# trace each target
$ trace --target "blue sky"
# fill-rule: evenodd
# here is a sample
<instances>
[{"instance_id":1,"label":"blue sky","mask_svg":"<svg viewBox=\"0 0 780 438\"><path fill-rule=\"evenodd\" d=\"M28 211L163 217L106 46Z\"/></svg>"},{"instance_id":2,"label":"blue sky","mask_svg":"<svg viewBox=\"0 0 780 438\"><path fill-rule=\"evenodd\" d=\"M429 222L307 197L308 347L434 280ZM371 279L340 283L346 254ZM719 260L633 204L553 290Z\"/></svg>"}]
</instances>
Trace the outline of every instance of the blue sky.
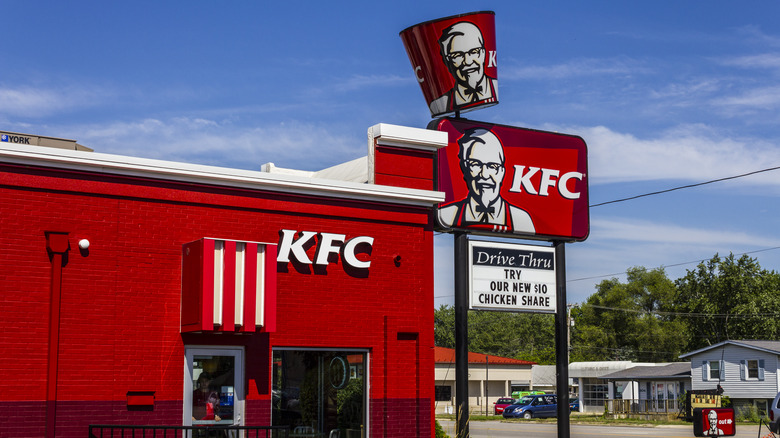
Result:
<instances>
[{"instance_id":1,"label":"blue sky","mask_svg":"<svg viewBox=\"0 0 780 438\"><path fill-rule=\"evenodd\" d=\"M366 155L366 128L380 122L423 128L431 119L398 33L419 22L465 12L495 10L501 104L468 114L472 119L580 135L588 143L591 204L780 166L780 3L773 1L619 1L355 2L250 1L210 2L0 1L3 36L0 40L0 130L75 139L99 152L253 169L268 161L278 166L313 171ZM591 209L590 239L566 246L569 303L585 301L598 282L633 266L664 267L673 280L712 255L750 252L764 268L780 271L780 170ZM452 304L452 236L436 237L436 304Z\"/></svg>"}]
</instances>

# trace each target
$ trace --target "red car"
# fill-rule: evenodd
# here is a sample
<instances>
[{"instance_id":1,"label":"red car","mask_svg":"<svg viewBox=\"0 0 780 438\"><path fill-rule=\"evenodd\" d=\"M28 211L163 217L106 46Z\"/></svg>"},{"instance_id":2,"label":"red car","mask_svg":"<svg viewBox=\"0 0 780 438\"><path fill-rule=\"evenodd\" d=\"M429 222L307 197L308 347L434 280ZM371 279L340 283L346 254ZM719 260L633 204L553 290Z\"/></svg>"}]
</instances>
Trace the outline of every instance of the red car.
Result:
<instances>
[{"instance_id":1,"label":"red car","mask_svg":"<svg viewBox=\"0 0 780 438\"><path fill-rule=\"evenodd\" d=\"M494 403L494 414L497 415L502 415L504 410L506 407L515 403L515 400L512 398L500 398L495 402Z\"/></svg>"}]
</instances>

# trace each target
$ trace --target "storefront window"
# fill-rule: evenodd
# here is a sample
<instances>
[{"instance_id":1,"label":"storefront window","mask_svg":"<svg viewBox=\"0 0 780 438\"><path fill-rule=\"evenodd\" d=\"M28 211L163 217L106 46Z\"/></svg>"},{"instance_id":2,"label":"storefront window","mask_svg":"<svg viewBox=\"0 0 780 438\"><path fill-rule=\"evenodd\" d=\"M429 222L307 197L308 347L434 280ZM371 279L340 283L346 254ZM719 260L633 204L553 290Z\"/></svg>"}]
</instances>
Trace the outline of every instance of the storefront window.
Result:
<instances>
[{"instance_id":1,"label":"storefront window","mask_svg":"<svg viewBox=\"0 0 780 438\"><path fill-rule=\"evenodd\" d=\"M240 424L243 388L241 384L242 380L243 352L237 349L222 349L192 348L186 350L187 372L185 379L185 393L184 424Z\"/></svg>"},{"instance_id":2,"label":"storefront window","mask_svg":"<svg viewBox=\"0 0 780 438\"><path fill-rule=\"evenodd\" d=\"M284 350L273 350L273 424L287 426L295 433L306 434L301 436L322 436L359 437L365 435L366 401L365 379L367 354L363 352L334 351ZM335 435L331 435L334 430L339 430Z\"/></svg>"},{"instance_id":3,"label":"storefront window","mask_svg":"<svg viewBox=\"0 0 780 438\"><path fill-rule=\"evenodd\" d=\"M583 405L603 407L604 406L604 402L608 397L608 385L603 380L594 378L583 378L581 383L582 389L582 394L581 401Z\"/></svg>"},{"instance_id":4,"label":"storefront window","mask_svg":"<svg viewBox=\"0 0 780 438\"><path fill-rule=\"evenodd\" d=\"M439 401L450 402L452 398L452 386L445 385L439 386L438 384L435 388L435 401Z\"/></svg>"}]
</instances>

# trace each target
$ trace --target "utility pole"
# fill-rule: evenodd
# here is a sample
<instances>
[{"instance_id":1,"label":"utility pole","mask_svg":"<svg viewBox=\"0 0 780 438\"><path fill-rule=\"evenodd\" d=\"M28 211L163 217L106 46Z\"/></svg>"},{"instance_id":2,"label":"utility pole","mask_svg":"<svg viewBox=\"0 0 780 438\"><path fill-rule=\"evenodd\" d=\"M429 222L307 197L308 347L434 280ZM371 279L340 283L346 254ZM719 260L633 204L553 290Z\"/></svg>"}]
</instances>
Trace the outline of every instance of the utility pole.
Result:
<instances>
[{"instance_id":1,"label":"utility pole","mask_svg":"<svg viewBox=\"0 0 780 438\"><path fill-rule=\"evenodd\" d=\"M486 356L486 368L485 389L485 415L488 416L489 394L488 388L489 384L489 357L486 353L485 358Z\"/></svg>"}]
</instances>

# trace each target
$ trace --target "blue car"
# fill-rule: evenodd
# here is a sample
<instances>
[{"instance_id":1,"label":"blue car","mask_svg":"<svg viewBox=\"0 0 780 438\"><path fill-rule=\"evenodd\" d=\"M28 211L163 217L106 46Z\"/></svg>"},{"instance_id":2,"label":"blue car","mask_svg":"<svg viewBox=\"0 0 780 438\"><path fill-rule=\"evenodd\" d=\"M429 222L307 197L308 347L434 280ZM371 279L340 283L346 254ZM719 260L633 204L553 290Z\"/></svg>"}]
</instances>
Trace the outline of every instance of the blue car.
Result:
<instances>
[{"instance_id":1,"label":"blue car","mask_svg":"<svg viewBox=\"0 0 780 438\"><path fill-rule=\"evenodd\" d=\"M514 404L507 406L502 414L504 418L520 418L529 419L534 418L557 417L557 396L552 394L536 395L530 395L522 397Z\"/></svg>"},{"instance_id":2,"label":"blue car","mask_svg":"<svg viewBox=\"0 0 780 438\"><path fill-rule=\"evenodd\" d=\"M579 405L580 407L579 399L577 398L571 398L570 401L569 405L570 407L570 411L579 411Z\"/></svg>"}]
</instances>

